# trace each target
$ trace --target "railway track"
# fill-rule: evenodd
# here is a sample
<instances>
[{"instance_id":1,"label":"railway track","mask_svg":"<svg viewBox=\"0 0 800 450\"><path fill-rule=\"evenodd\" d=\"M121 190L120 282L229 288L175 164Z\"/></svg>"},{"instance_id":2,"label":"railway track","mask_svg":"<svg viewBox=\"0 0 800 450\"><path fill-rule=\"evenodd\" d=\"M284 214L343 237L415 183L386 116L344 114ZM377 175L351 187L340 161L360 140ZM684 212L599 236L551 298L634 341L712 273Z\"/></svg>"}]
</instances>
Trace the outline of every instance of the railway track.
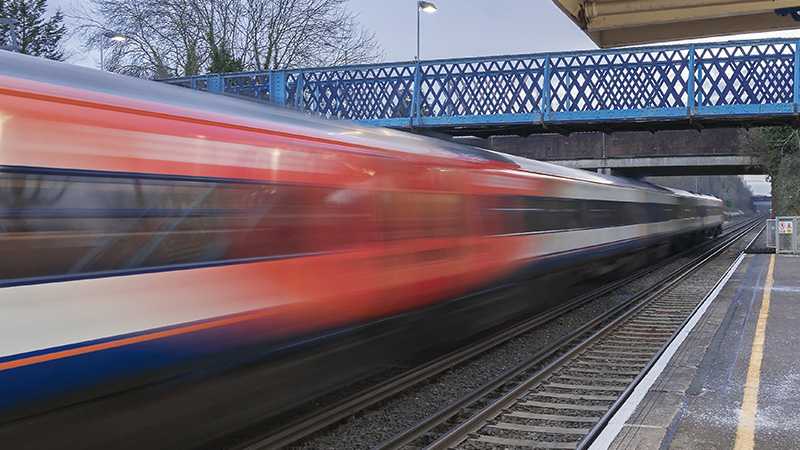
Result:
<instances>
[{"instance_id":1,"label":"railway track","mask_svg":"<svg viewBox=\"0 0 800 450\"><path fill-rule=\"evenodd\" d=\"M758 227L759 220L746 222L693 260L652 286L539 353L523 364L512 369L481 389L441 410L436 414L384 443L381 448L473 449L478 448L514 447L562 449L587 448L686 322L719 279L688 282L691 277L702 277L699 270L711 263L725 250Z\"/></svg>"},{"instance_id":2,"label":"railway track","mask_svg":"<svg viewBox=\"0 0 800 450\"><path fill-rule=\"evenodd\" d=\"M570 301L556 308L530 318L482 339L467 347L460 349L387 379L320 411L297 418L287 425L264 436L253 438L236 448L251 450L288 447L358 412L376 405L389 398L427 381L508 341L569 313L594 300L651 274L688 255L696 253L698 249L694 248L673 256L657 265L649 267ZM399 448L429 434L430 430L450 419L468 404L473 404L481 396L476 393L475 398L465 399L461 406L451 405L436 416L384 444L384 448ZM720 241L713 241L702 246L716 248L744 230L749 230L754 222L748 221L729 226ZM557 346L567 344L562 340L547 351L537 354L536 359L547 358L557 351ZM666 280L675 275L677 271L671 273L661 280ZM635 302L638 294L624 304ZM506 382L498 380L502 385Z\"/></svg>"}]
</instances>

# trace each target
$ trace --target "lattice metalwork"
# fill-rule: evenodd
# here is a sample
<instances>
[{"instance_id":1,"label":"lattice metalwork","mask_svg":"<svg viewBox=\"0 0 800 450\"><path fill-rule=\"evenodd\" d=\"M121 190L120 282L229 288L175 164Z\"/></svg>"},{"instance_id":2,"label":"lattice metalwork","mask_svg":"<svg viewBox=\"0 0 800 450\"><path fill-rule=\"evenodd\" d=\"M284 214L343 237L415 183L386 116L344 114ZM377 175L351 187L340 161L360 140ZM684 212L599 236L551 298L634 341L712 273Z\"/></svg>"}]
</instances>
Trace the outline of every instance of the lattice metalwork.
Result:
<instances>
[{"instance_id":1,"label":"lattice metalwork","mask_svg":"<svg viewBox=\"0 0 800 450\"><path fill-rule=\"evenodd\" d=\"M485 126L509 124L619 123L629 121L694 120L706 118L731 120L773 119L778 116L790 117L800 111L798 40L761 40L567 53L490 57L330 68L203 76L166 81L191 88L254 97L329 117L400 127L437 126Z\"/></svg>"},{"instance_id":2,"label":"lattice metalwork","mask_svg":"<svg viewBox=\"0 0 800 450\"><path fill-rule=\"evenodd\" d=\"M347 69L327 69L291 72L287 80L287 103L307 111L313 112L329 118L360 120L407 118L412 114L412 103L415 65L364 66Z\"/></svg>"},{"instance_id":3,"label":"lattice metalwork","mask_svg":"<svg viewBox=\"0 0 800 450\"><path fill-rule=\"evenodd\" d=\"M252 98L262 101L270 101L270 86L269 82L270 78L268 73L248 73L244 74L234 74L222 76L224 92L229 94Z\"/></svg>"},{"instance_id":4,"label":"lattice metalwork","mask_svg":"<svg viewBox=\"0 0 800 450\"><path fill-rule=\"evenodd\" d=\"M544 58L517 58L477 60L426 63L421 66L420 97L419 114L424 117L483 116L517 114L528 114L541 111L544 82Z\"/></svg>"},{"instance_id":5,"label":"lattice metalwork","mask_svg":"<svg viewBox=\"0 0 800 450\"><path fill-rule=\"evenodd\" d=\"M689 63L689 49L659 49L654 51L606 52L554 56L551 60L551 100L550 109L555 112L608 111L684 107L688 107Z\"/></svg>"},{"instance_id":6,"label":"lattice metalwork","mask_svg":"<svg viewBox=\"0 0 800 450\"><path fill-rule=\"evenodd\" d=\"M796 44L789 42L772 42L759 44L718 46L696 49L696 63L697 105L702 106L759 105L794 103L793 91L795 68L795 58Z\"/></svg>"},{"instance_id":7,"label":"lattice metalwork","mask_svg":"<svg viewBox=\"0 0 800 450\"><path fill-rule=\"evenodd\" d=\"M165 80L164 81L170 84L187 88L204 91L208 91L208 78L204 76L200 77L188 77Z\"/></svg>"}]
</instances>

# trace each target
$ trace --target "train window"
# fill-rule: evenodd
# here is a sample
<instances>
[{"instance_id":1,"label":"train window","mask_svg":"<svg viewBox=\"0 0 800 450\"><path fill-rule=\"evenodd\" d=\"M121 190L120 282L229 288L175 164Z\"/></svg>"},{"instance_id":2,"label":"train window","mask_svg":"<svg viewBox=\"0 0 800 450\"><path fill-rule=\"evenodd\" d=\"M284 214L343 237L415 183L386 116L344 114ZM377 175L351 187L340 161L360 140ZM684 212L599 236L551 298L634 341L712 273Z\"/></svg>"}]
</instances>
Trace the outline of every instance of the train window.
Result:
<instances>
[{"instance_id":1,"label":"train window","mask_svg":"<svg viewBox=\"0 0 800 450\"><path fill-rule=\"evenodd\" d=\"M380 201L379 226L383 239L388 240L416 239L459 236L467 233L468 229L465 221L462 196L454 194L447 194L399 191L387 191L379 194Z\"/></svg>"},{"instance_id":2,"label":"train window","mask_svg":"<svg viewBox=\"0 0 800 450\"><path fill-rule=\"evenodd\" d=\"M498 215L499 221L503 224L502 228L503 232L498 234L508 234L538 232L544 232L582 228L586 227L586 209L584 204L581 200L556 198L507 196L497 198L494 204L487 212L487 217L492 217L495 222Z\"/></svg>"},{"instance_id":3,"label":"train window","mask_svg":"<svg viewBox=\"0 0 800 450\"><path fill-rule=\"evenodd\" d=\"M577 210L574 204L560 199L541 198L533 197L525 197L520 208L516 212L522 216L524 230L529 231L542 231L553 230L560 226L563 228L570 228L564 219L574 220L570 216L577 215Z\"/></svg>"},{"instance_id":4,"label":"train window","mask_svg":"<svg viewBox=\"0 0 800 450\"><path fill-rule=\"evenodd\" d=\"M678 208L673 205L655 205L653 212L658 219L657 221L664 221L673 220L678 218Z\"/></svg>"},{"instance_id":5,"label":"train window","mask_svg":"<svg viewBox=\"0 0 800 450\"><path fill-rule=\"evenodd\" d=\"M627 202L535 197L515 197L510 196L494 198L492 206L485 207L485 215L492 224L491 230L503 230L493 234L508 234L550 232L569 230L602 228L668 221L679 212L678 208L671 205L663 205Z\"/></svg>"},{"instance_id":6,"label":"train window","mask_svg":"<svg viewBox=\"0 0 800 450\"><path fill-rule=\"evenodd\" d=\"M344 248L358 244L364 235L352 230L353 219L360 223L369 222L371 215L368 199L357 195L344 196L335 189L285 185L104 176L78 174L0 173L0 253L16 256L0 261L0 280L69 275L111 271L133 271L156 267L284 256ZM326 235L334 236L328 240L317 237Z\"/></svg>"},{"instance_id":7,"label":"train window","mask_svg":"<svg viewBox=\"0 0 800 450\"><path fill-rule=\"evenodd\" d=\"M658 205L643 205L632 203L626 203L626 209L628 212L628 216L631 223L647 223L656 221L667 220L665 219L661 219L662 214L659 212L663 209Z\"/></svg>"},{"instance_id":8,"label":"train window","mask_svg":"<svg viewBox=\"0 0 800 450\"><path fill-rule=\"evenodd\" d=\"M605 201L586 201L588 213L588 228L599 228L619 226L635 223L635 219L629 210L626 203Z\"/></svg>"}]
</instances>

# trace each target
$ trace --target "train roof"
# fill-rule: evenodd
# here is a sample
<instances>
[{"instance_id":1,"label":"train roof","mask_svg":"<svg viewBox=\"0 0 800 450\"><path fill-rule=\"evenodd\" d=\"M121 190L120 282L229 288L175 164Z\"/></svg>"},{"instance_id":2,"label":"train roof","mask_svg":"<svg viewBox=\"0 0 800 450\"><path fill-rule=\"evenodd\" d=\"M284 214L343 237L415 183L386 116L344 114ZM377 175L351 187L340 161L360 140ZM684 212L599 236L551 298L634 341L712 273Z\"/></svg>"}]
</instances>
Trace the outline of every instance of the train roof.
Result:
<instances>
[{"instance_id":1,"label":"train roof","mask_svg":"<svg viewBox=\"0 0 800 450\"><path fill-rule=\"evenodd\" d=\"M0 51L0 75L101 95L102 100L110 104L131 107L131 103L138 103L153 108L176 109L186 117L219 120L221 114L228 123L365 145L414 154L472 159L509 161L498 153L491 153L477 148L390 129L366 126L343 120L328 120L277 106L245 99L207 93L154 81L141 79L74 65L4 51Z\"/></svg>"},{"instance_id":2,"label":"train roof","mask_svg":"<svg viewBox=\"0 0 800 450\"><path fill-rule=\"evenodd\" d=\"M700 201L702 201L707 204L719 203L723 201L719 198L711 195L692 192L676 188L662 187L664 189L669 191L675 195L679 197L683 197L690 198Z\"/></svg>"},{"instance_id":3,"label":"train roof","mask_svg":"<svg viewBox=\"0 0 800 450\"><path fill-rule=\"evenodd\" d=\"M187 117L217 120L221 114L228 122L240 125L329 139L413 154L463 159L503 162L515 165L523 171L590 182L644 189L664 190L660 187L649 183L603 175L456 143L385 128L366 126L343 120L328 120L269 104L197 91L160 82L141 79L55 61L0 50L0 75L97 94L102 97L102 101L128 107L132 101L146 104L153 108L176 108Z\"/></svg>"}]
</instances>

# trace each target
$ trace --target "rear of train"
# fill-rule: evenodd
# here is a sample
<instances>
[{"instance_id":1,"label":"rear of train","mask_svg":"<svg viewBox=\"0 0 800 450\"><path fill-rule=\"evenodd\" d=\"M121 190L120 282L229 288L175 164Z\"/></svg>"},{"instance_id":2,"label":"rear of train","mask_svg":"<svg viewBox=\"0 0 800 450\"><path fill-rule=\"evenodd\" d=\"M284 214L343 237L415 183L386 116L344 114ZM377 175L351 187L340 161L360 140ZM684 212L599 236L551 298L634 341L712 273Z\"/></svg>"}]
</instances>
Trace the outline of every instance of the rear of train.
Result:
<instances>
[{"instance_id":1,"label":"rear of train","mask_svg":"<svg viewBox=\"0 0 800 450\"><path fill-rule=\"evenodd\" d=\"M179 379L205 380L240 367L316 352L315 359L338 338L390 347L410 358L447 334L473 335L515 315L551 307L594 277L617 275L670 252L675 245L718 233L724 216L720 199L547 164L389 130L319 120L293 112L13 54L0 54L0 349L0 424L25 417ZM334 366L344 374L314 378L324 386L305 387L275 403L276 412L369 370L370 356Z\"/></svg>"}]
</instances>

